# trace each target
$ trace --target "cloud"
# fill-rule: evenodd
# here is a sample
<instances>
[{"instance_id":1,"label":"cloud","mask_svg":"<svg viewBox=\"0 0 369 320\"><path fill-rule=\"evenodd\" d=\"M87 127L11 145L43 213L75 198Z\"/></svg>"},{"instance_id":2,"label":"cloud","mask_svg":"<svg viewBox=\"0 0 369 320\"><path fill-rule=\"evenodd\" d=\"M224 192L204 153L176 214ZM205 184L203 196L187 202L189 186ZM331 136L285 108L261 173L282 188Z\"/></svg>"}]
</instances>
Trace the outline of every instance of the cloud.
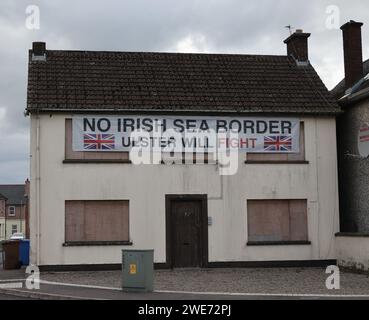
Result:
<instances>
[{"instance_id":1,"label":"cloud","mask_svg":"<svg viewBox=\"0 0 369 320\"><path fill-rule=\"evenodd\" d=\"M6 109L5 107L0 107L0 129L2 129L2 127L5 127L5 123Z\"/></svg>"},{"instance_id":2,"label":"cloud","mask_svg":"<svg viewBox=\"0 0 369 320\"><path fill-rule=\"evenodd\" d=\"M209 45L207 44L207 40L205 36L201 34L190 34L176 42L174 46L174 50L172 51L187 53L207 53L211 50L209 50Z\"/></svg>"},{"instance_id":3,"label":"cloud","mask_svg":"<svg viewBox=\"0 0 369 320\"><path fill-rule=\"evenodd\" d=\"M29 143L28 131L30 118L25 118L23 114L26 104L28 50L31 46L32 41L46 41L48 49L144 51L208 52L215 53L264 54L285 55L286 51L283 41L288 35L288 31L284 26L289 25L312 33L309 43L310 60L329 89L343 78L342 34L340 30L327 28L327 6L334 4L339 9L338 26L351 19L367 22L363 28L364 59L369 58L369 4L367 0L334 0L314 0L310 1L300 0L261 0L255 1L233 0L146 0L125 1L107 0L102 1L94 0L67 1L63 0L16 0L0 0L0 71L0 183L21 182L28 176ZM37 5L40 10L40 30L30 30L26 28L26 9L29 4Z\"/></svg>"}]
</instances>

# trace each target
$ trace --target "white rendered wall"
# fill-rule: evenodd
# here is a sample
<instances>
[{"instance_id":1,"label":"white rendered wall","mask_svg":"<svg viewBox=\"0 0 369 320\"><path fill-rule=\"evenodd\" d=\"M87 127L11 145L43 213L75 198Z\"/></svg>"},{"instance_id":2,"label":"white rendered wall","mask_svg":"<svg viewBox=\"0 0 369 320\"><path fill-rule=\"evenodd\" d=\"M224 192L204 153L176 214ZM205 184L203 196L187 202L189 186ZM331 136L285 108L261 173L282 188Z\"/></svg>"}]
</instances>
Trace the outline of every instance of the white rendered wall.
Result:
<instances>
[{"instance_id":1,"label":"white rendered wall","mask_svg":"<svg viewBox=\"0 0 369 320\"><path fill-rule=\"evenodd\" d=\"M165 194L208 194L208 215L212 217L214 223L209 227L209 261L253 261L335 259L334 235L338 230L338 203L335 118L301 118L305 123L305 143L307 164L244 164L245 154L240 155L239 169L236 175L219 177L217 165L136 165L119 163L111 164L63 164L64 156L65 118L71 118L71 115L43 114L39 120L40 153L39 174L37 167L37 116L31 115L31 195L30 200L31 262L43 265L120 263L122 246L64 247L64 200L130 200L130 235L133 245L127 248L155 248L155 262L165 262ZM247 218L246 199L308 199L308 232L311 245L275 246L247 246ZM40 232L39 249L36 242L38 228Z\"/></svg>"},{"instance_id":2,"label":"white rendered wall","mask_svg":"<svg viewBox=\"0 0 369 320\"><path fill-rule=\"evenodd\" d=\"M369 271L369 237L351 236L339 236L336 238L336 242L337 264L340 266L361 271Z\"/></svg>"}]
</instances>

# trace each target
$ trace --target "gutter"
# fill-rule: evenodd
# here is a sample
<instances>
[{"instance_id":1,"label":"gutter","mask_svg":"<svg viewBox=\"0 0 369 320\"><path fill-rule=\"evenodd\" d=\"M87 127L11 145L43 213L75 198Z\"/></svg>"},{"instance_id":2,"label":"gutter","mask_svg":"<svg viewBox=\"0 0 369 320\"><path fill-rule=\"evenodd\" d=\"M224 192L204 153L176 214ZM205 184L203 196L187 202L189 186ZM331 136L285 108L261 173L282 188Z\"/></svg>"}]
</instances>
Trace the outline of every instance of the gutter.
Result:
<instances>
[{"instance_id":1,"label":"gutter","mask_svg":"<svg viewBox=\"0 0 369 320\"><path fill-rule=\"evenodd\" d=\"M265 110L264 108L249 110L205 110L199 109L195 110L191 109L182 109L178 110L168 109L128 109L106 108L78 108L80 109L74 108L27 108L25 113L30 114L33 112L42 113L70 113L89 114L93 113L100 114L112 113L123 114L154 114L158 115L171 113L172 114L186 114L190 113L193 115L200 114L204 115L205 114L209 116L213 114L220 115L258 115L262 114L277 115L301 115L324 116L335 116L344 112L337 107L336 110L323 112L315 111L278 111L270 109Z\"/></svg>"},{"instance_id":2,"label":"gutter","mask_svg":"<svg viewBox=\"0 0 369 320\"><path fill-rule=\"evenodd\" d=\"M369 87L359 91L352 94L346 95L339 99L338 102L340 105L345 106L352 104L355 102L362 100L366 98L369 98Z\"/></svg>"}]
</instances>

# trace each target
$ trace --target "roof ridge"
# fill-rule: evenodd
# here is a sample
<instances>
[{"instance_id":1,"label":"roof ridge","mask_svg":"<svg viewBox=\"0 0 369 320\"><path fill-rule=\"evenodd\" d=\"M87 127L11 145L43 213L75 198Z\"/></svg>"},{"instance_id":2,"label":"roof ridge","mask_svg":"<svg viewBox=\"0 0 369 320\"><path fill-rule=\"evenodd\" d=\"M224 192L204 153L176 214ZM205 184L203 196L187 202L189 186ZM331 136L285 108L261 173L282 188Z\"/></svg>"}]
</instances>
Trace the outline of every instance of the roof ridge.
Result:
<instances>
[{"instance_id":1,"label":"roof ridge","mask_svg":"<svg viewBox=\"0 0 369 320\"><path fill-rule=\"evenodd\" d=\"M184 55L215 56L234 56L257 57L266 57L289 58L287 55L259 54L237 53L213 52L181 52L159 51L132 51L100 50L83 50L73 49L69 50L53 49L49 50L49 49L45 52L52 53L80 53L113 54L146 54L169 55ZM31 53L32 51L30 48L29 50Z\"/></svg>"}]
</instances>

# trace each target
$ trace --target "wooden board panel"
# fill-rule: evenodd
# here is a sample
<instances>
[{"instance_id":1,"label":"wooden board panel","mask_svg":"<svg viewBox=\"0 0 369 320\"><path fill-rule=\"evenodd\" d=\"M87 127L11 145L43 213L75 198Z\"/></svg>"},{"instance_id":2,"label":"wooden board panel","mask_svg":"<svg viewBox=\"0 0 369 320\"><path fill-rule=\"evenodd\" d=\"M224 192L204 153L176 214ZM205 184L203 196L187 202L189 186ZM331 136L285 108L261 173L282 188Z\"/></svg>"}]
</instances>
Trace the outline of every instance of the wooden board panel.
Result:
<instances>
[{"instance_id":1,"label":"wooden board panel","mask_svg":"<svg viewBox=\"0 0 369 320\"><path fill-rule=\"evenodd\" d=\"M279 161L283 162L288 161L304 161L305 159L305 137L304 122L300 122L300 128L299 153L282 154L278 153L247 153L246 158L247 161Z\"/></svg>"},{"instance_id":2,"label":"wooden board panel","mask_svg":"<svg viewBox=\"0 0 369 320\"><path fill-rule=\"evenodd\" d=\"M299 153L294 153L288 154L288 161L304 161L305 159L305 135L304 122L300 122L300 127L299 146Z\"/></svg>"},{"instance_id":3,"label":"wooden board panel","mask_svg":"<svg viewBox=\"0 0 369 320\"><path fill-rule=\"evenodd\" d=\"M65 241L84 241L85 237L84 226L84 201L65 201L65 217L66 215L65 224Z\"/></svg>"},{"instance_id":4,"label":"wooden board panel","mask_svg":"<svg viewBox=\"0 0 369 320\"><path fill-rule=\"evenodd\" d=\"M129 160L129 152L87 152L73 151L72 144L72 119L66 119L65 122L65 158L69 160Z\"/></svg>"},{"instance_id":5,"label":"wooden board panel","mask_svg":"<svg viewBox=\"0 0 369 320\"><path fill-rule=\"evenodd\" d=\"M308 240L307 216L307 200L290 200L289 206L290 214L290 236L291 240L298 241L304 241Z\"/></svg>"},{"instance_id":6,"label":"wooden board panel","mask_svg":"<svg viewBox=\"0 0 369 320\"><path fill-rule=\"evenodd\" d=\"M66 201L66 241L129 241L129 201L123 200L121 201Z\"/></svg>"},{"instance_id":7,"label":"wooden board panel","mask_svg":"<svg viewBox=\"0 0 369 320\"><path fill-rule=\"evenodd\" d=\"M128 201L86 201L85 206L86 223L85 227L86 237L86 241L129 241L129 228L128 205Z\"/></svg>"},{"instance_id":8,"label":"wooden board panel","mask_svg":"<svg viewBox=\"0 0 369 320\"><path fill-rule=\"evenodd\" d=\"M307 214L307 200L303 199L293 199L291 200L250 200L247 202L248 230L248 239L253 242L282 241L308 241Z\"/></svg>"},{"instance_id":9,"label":"wooden board panel","mask_svg":"<svg viewBox=\"0 0 369 320\"><path fill-rule=\"evenodd\" d=\"M289 203L285 200L250 200L247 202L248 218L248 237L249 241L287 241L290 239L289 208Z\"/></svg>"}]
</instances>

